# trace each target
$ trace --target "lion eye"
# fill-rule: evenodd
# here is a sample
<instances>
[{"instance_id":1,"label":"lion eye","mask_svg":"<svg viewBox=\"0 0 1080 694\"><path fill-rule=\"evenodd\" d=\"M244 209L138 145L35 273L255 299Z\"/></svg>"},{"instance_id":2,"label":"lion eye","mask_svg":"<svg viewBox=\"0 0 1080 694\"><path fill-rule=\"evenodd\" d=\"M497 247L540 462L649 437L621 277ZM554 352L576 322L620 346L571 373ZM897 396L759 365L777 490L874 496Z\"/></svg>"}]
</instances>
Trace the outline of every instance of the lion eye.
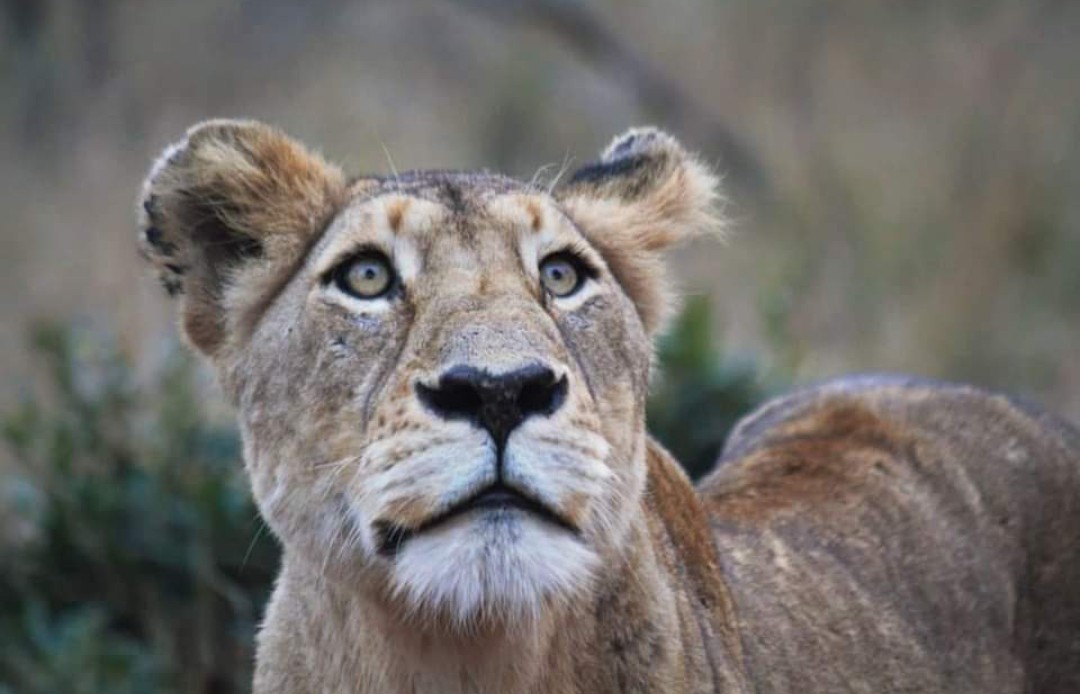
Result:
<instances>
[{"instance_id":1,"label":"lion eye","mask_svg":"<svg viewBox=\"0 0 1080 694\"><path fill-rule=\"evenodd\" d=\"M544 287L553 295L557 297L566 297L577 291L583 283L584 274L572 258L560 254L546 258L540 265L540 280Z\"/></svg>"},{"instance_id":2,"label":"lion eye","mask_svg":"<svg viewBox=\"0 0 1080 694\"><path fill-rule=\"evenodd\" d=\"M372 252L363 254L341 264L334 273L333 280L339 289L353 296L363 299L375 299L385 294L393 287L394 273L388 259L382 254Z\"/></svg>"}]
</instances>

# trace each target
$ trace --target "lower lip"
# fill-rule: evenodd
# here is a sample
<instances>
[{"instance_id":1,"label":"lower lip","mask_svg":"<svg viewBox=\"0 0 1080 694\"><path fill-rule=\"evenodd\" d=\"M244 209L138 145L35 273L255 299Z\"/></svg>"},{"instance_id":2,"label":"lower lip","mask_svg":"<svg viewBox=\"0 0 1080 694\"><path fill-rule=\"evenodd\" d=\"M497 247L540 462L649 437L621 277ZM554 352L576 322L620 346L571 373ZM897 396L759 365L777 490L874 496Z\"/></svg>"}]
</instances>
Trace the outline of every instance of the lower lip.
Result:
<instances>
[{"instance_id":1,"label":"lower lip","mask_svg":"<svg viewBox=\"0 0 1080 694\"><path fill-rule=\"evenodd\" d=\"M516 508L526 511L530 510L521 498L509 493L501 492L493 492L477 499L466 506L461 508L462 512L484 509L493 509Z\"/></svg>"},{"instance_id":2,"label":"lower lip","mask_svg":"<svg viewBox=\"0 0 1080 694\"><path fill-rule=\"evenodd\" d=\"M508 509L514 509L545 523L561 528L576 535L578 530L543 506L511 492L497 490L477 498L467 505L459 508L449 517L443 520L449 520L460 515L479 510L500 511Z\"/></svg>"},{"instance_id":3,"label":"lower lip","mask_svg":"<svg viewBox=\"0 0 1080 694\"><path fill-rule=\"evenodd\" d=\"M544 508L514 493L501 490L496 490L475 499L469 503L455 509L451 512L415 530L408 530L393 527L383 542L379 553L393 556L403 544L416 535L427 532L475 511L499 511L509 509L515 509L546 523L563 529L577 536L579 531L571 525Z\"/></svg>"}]
</instances>

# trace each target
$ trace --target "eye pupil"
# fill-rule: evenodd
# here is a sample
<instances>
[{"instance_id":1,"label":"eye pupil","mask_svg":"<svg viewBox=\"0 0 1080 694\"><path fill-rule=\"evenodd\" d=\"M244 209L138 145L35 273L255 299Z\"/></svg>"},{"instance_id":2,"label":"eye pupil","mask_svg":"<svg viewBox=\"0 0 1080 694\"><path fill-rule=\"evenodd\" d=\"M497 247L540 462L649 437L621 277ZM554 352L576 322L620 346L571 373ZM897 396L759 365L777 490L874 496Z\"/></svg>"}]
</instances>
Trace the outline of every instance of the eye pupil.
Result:
<instances>
[{"instance_id":1,"label":"eye pupil","mask_svg":"<svg viewBox=\"0 0 1080 694\"><path fill-rule=\"evenodd\" d=\"M556 255L543 261L540 268L541 282L549 293L557 297L566 297L577 291L583 283L584 273L579 269L579 265L573 259L560 255Z\"/></svg>"},{"instance_id":2,"label":"eye pupil","mask_svg":"<svg viewBox=\"0 0 1080 694\"><path fill-rule=\"evenodd\" d=\"M376 253L368 253L351 259L341 264L333 275L333 281L340 290L355 297L363 299L373 299L382 296L394 285L394 274L389 260L383 255Z\"/></svg>"}]
</instances>

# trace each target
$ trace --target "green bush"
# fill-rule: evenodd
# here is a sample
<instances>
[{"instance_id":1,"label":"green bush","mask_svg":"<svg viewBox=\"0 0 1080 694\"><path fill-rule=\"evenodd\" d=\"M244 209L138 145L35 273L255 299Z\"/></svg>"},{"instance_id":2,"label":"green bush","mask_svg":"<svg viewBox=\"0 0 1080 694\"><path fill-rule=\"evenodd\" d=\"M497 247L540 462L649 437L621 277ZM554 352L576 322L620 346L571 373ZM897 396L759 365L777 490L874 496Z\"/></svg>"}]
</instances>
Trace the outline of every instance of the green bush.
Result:
<instances>
[{"instance_id":1,"label":"green bush","mask_svg":"<svg viewBox=\"0 0 1080 694\"><path fill-rule=\"evenodd\" d=\"M20 694L156 692L243 692L249 688L253 631L276 570L277 550L267 533L259 533L257 515L242 477L238 440L232 428L210 425L200 407L188 361L177 357L150 388L136 389L131 371L115 351L57 329L37 330L33 344L45 367L47 392L4 419L3 434L17 465L1 486L16 516L7 525L21 528L0 568L0 687Z\"/></svg>"},{"instance_id":2,"label":"green bush","mask_svg":"<svg viewBox=\"0 0 1080 694\"><path fill-rule=\"evenodd\" d=\"M763 386L756 367L752 362L722 356L714 341L708 302L701 297L689 301L668 332L661 339L658 346L659 373L648 403L648 420L650 432L673 453L693 479L697 479L712 469L728 433L739 417L746 414L766 397L767 391Z\"/></svg>"},{"instance_id":3,"label":"green bush","mask_svg":"<svg viewBox=\"0 0 1080 694\"><path fill-rule=\"evenodd\" d=\"M232 425L211 423L202 405L190 360L177 355L148 386L138 387L130 366L113 347L79 332L50 328L36 330L32 346L43 367L42 392L3 419L3 436L16 467L3 473L0 505L14 517L2 519L0 593L0 694L101 694L236 693L250 690L254 629L276 572L279 549L261 526L243 478L238 437ZM662 375L649 406L652 431L697 475L711 465L733 420L761 398L751 365L717 360L704 302L691 303L659 347Z\"/></svg>"}]
</instances>

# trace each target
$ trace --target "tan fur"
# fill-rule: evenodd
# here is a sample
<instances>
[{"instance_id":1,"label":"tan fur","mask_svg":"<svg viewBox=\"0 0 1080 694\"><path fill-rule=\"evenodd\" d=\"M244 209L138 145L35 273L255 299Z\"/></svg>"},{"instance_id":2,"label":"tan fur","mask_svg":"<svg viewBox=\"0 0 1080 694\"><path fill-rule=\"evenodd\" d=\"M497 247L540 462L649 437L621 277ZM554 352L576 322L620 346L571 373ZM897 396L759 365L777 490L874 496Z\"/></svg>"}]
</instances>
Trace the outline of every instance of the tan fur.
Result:
<instances>
[{"instance_id":1,"label":"tan fur","mask_svg":"<svg viewBox=\"0 0 1080 694\"><path fill-rule=\"evenodd\" d=\"M553 194L494 174L412 172L345 183L340 171L265 125L219 121L196 127L152 168L141 199L142 249L181 300L182 325L190 342L210 359L238 410L247 468L262 515L285 548L282 570L260 634L255 690L258 694L375 692L490 693L715 692L1074 692L1080 687L1080 557L1073 546L1080 526L1080 437L1063 424L996 396L960 387L882 379L837 382L775 401L739 425L717 470L695 491L679 467L644 431L652 335L670 308L661 252L675 243L715 227L716 179L671 138L655 130L631 130ZM454 369L479 369L488 379L540 365L565 386L564 396L520 421L496 446L494 430L431 399ZM361 300L338 287L336 269L360 253L388 257L399 280L385 296ZM542 260L568 252L592 269L579 292L560 298L542 288ZM548 511L484 507L439 521L441 514L498 480ZM459 394L453 407L474 407Z\"/></svg>"},{"instance_id":2,"label":"tan fur","mask_svg":"<svg viewBox=\"0 0 1080 694\"><path fill-rule=\"evenodd\" d=\"M615 138L602 155L598 164L578 172L558 197L571 216L576 219L592 243L603 252L613 272L637 306L647 331L654 334L663 326L673 304L670 287L665 279L660 252L697 235L709 233L718 234L724 229L718 216L719 188L715 175L669 136L652 128L638 128ZM638 159L643 163L627 174L591 176L592 171L603 172L615 162Z\"/></svg>"},{"instance_id":3,"label":"tan fur","mask_svg":"<svg viewBox=\"0 0 1080 694\"><path fill-rule=\"evenodd\" d=\"M226 273L229 267L213 267L200 254L231 243L253 243L271 260L295 261L304 245L310 242L344 199L344 178L342 172L270 127L254 122L208 121L190 129L184 140L164 152L143 188L139 209L143 253L157 264L164 280L185 291L182 312L184 332L198 350L214 354L228 334L245 335L244 326L233 327L222 324L227 319L241 320L246 312L259 312L259 300L273 295L273 285L288 276L275 262L259 268L259 273L234 284L245 296L230 297L232 305L223 311L224 285L219 276L203 276L207 272ZM148 234L152 229L157 234L153 244ZM182 277L189 273L195 275L194 281Z\"/></svg>"}]
</instances>

